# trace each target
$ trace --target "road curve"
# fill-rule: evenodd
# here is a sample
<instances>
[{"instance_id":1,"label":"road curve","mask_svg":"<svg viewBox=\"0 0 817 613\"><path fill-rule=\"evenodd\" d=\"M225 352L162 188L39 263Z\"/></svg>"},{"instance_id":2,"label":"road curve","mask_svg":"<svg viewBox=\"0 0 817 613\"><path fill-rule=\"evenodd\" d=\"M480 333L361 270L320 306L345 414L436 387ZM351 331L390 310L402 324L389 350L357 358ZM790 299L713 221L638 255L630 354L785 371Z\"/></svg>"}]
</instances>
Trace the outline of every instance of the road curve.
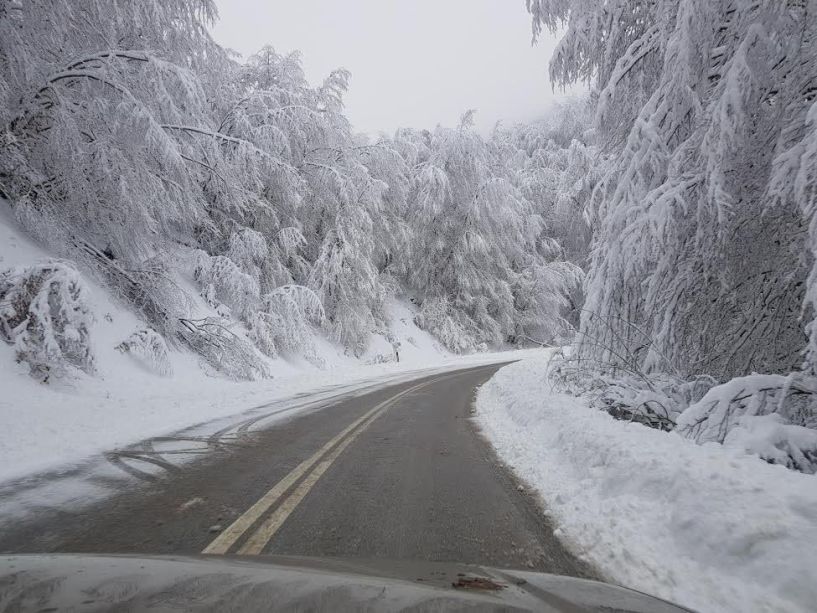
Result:
<instances>
[{"instance_id":1,"label":"road curve","mask_svg":"<svg viewBox=\"0 0 817 613\"><path fill-rule=\"evenodd\" d=\"M533 500L498 463L488 444L479 436L470 418L475 390L501 366L491 365L423 377L354 397L343 398L331 406L272 425L158 479L129 485L127 490L85 508L37 514L0 532L0 552L39 552L273 554L305 556L461 562L593 578L593 571L568 553Z\"/></svg>"}]
</instances>

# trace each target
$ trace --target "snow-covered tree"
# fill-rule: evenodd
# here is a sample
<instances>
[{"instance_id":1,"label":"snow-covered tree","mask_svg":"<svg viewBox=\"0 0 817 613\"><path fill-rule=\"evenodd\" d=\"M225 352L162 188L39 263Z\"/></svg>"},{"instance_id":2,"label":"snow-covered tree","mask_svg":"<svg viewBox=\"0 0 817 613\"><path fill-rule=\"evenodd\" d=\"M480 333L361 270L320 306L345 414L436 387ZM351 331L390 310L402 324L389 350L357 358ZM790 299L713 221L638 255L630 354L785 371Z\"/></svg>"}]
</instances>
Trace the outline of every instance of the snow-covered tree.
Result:
<instances>
[{"instance_id":1,"label":"snow-covered tree","mask_svg":"<svg viewBox=\"0 0 817 613\"><path fill-rule=\"evenodd\" d=\"M428 158L421 162L417 170L415 202L412 221L418 231L410 277L412 283L425 298L444 299L456 312L457 323L473 344L499 345L514 333L514 300L512 288L516 271L522 267L532 248L540 221L507 177L493 174L491 152L485 142L472 128L470 112L464 116L460 126L454 129L437 128L430 139Z\"/></svg>"},{"instance_id":2,"label":"snow-covered tree","mask_svg":"<svg viewBox=\"0 0 817 613\"><path fill-rule=\"evenodd\" d=\"M343 113L343 95L348 85L349 73L343 70L333 71L318 88L311 87L305 79L298 54L282 56L267 46L250 59L240 74L246 92L225 116L224 128L237 137L251 141L283 162L277 178L272 173L264 193L277 219L257 229L269 236L270 252L267 259L275 262L273 279L282 284L301 283L310 286L322 300L325 317L321 320L332 338L355 353L363 352L377 320L382 318L381 308L383 293L375 260L386 256L375 253L373 235L385 236L384 224L376 224L384 195L399 202L402 195L400 185L408 181L394 162L381 163L379 158L400 160L383 147L363 145L355 138ZM386 176L392 186L370 174L369 166ZM378 243L385 249L388 242Z\"/></svg>"},{"instance_id":3,"label":"snow-covered tree","mask_svg":"<svg viewBox=\"0 0 817 613\"><path fill-rule=\"evenodd\" d=\"M568 26L551 64L552 80L564 84L582 79L599 89L596 125L601 142L616 156L595 194L593 213L597 219L581 348L584 355L603 364L616 364L622 355L632 355L644 370L708 373L720 379L757 371L785 373L798 368L807 349L807 369L814 370L812 325L813 267L815 180L815 101L817 12L813 3L737 0L586 3L566 0L528 0L536 29Z\"/></svg>"},{"instance_id":4,"label":"snow-covered tree","mask_svg":"<svg viewBox=\"0 0 817 613\"><path fill-rule=\"evenodd\" d=\"M455 351L469 351L481 345L498 346L508 341L531 340L549 342L563 326L562 316L569 305L568 295L581 276L577 267L565 264L564 253L552 231L559 181L566 182L564 169L550 168L536 145L527 150L523 127L495 130L489 141L482 138L471 128L471 113L466 113L458 129L437 128L433 133L404 130L396 135L395 146L414 169L414 183L408 215L409 224L416 235L412 245L408 282L421 298L422 308L417 321ZM548 189L536 189L534 177L545 175L554 182Z\"/></svg>"},{"instance_id":5,"label":"snow-covered tree","mask_svg":"<svg viewBox=\"0 0 817 613\"><path fill-rule=\"evenodd\" d=\"M245 319L258 309L260 300L260 288L257 280L250 275L242 271L233 260L225 256L216 256L212 257L202 253L194 273L195 278L202 286L202 295L212 307L217 309L223 303L229 310L223 314L234 313L237 317Z\"/></svg>"},{"instance_id":6,"label":"snow-covered tree","mask_svg":"<svg viewBox=\"0 0 817 613\"><path fill-rule=\"evenodd\" d=\"M12 91L4 130L9 146L21 156L3 156L0 177L20 216L29 220L33 215L50 220L47 226L72 228L70 240L84 240L130 265L156 253L157 236L176 236L185 223L193 225L200 216L201 206L196 202L197 186L187 169L186 153L175 139L207 112L206 94L195 76L194 68L223 61L223 54L205 31L215 12L210 0L189 0L99 3L89 0L51 2L4 3L0 18L0 49L3 77Z\"/></svg>"},{"instance_id":7,"label":"snow-covered tree","mask_svg":"<svg viewBox=\"0 0 817 613\"><path fill-rule=\"evenodd\" d=\"M311 290L304 286L289 285L279 287L263 297L263 308L249 320L251 336L262 351L272 357L279 355L290 357L302 356L320 366L321 360L317 354L314 342L314 333L324 321L325 315L323 306L318 296Z\"/></svg>"},{"instance_id":8,"label":"snow-covered tree","mask_svg":"<svg viewBox=\"0 0 817 613\"><path fill-rule=\"evenodd\" d=\"M814 427L813 375L817 369L817 329L815 323L817 228L817 68L817 5L813 2L781 2L773 0L663 0L634 3L621 0L600 3L575 0L527 0L537 35L542 28L567 28L550 65L551 77L559 85L584 80L597 90L596 131L610 161L594 191L589 211L594 231L586 301L574 364L595 369L595 375L579 374L584 381L609 382L609 376L634 382L628 415L654 411L637 399L670 377L674 389L706 380L707 396L690 399L692 407L667 417L671 428L677 416L680 432L698 441L763 441L761 456L812 472L816 438L801 429Z\"/></svg>"}]
</instances>

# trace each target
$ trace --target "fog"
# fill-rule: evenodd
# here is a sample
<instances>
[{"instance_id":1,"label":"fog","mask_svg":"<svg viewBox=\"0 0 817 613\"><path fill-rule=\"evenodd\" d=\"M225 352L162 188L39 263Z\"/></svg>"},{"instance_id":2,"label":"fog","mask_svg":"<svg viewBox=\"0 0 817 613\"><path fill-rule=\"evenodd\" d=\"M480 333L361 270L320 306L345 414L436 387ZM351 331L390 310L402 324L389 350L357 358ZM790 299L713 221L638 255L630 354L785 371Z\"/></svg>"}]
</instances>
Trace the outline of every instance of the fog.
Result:
<instances>
[{"instance_id":1,"label":"fog","mask_svg":"<svg viewBox=\"0 0 817 613\"><path fill-rule=\"evenodd\" d=\"M557 38L547 35L532 47L530 21L522 0L417 0L396 2L389 0L272 0L217 0L220 18L213 31L216 41L246 57L268 43L281 52L301 50L307 78L315 84L334 68L343 67L352 71L351 89L346 99L348 115L356 129L367 132L392 131L399 126L426 127L455 124L466 109L475 108L478 128L485 133L498 121L510 122L533 119L543 114L553 101L582 90L553 91L547 76L547 65Z\"/></svg>"}]
</instances>

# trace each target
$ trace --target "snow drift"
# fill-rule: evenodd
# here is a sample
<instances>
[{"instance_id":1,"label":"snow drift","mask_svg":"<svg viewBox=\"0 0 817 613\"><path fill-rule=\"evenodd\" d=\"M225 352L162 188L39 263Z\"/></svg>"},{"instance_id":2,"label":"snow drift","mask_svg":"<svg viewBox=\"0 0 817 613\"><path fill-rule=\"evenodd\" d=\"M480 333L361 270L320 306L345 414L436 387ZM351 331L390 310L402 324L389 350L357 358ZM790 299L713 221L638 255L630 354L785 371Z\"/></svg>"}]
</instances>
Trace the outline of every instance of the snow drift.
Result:
<instances>
[{"instance_id":1,"label":"snow drift","mask_svg":"<svg viewBox=\"0 0 817 613\"><path fill-rule=\"evenodd\" d=\"M547 355L502 368L477 394L477 421L504 461L537 491L545 508L558 527L557 533L576 553L597 567L609 580L665 598L702 611L799 611L812 611L817 598L817 552L811 544L817 542L817 484L814 477L769 464L736 448L712 444L699 445L676 434L617 420L571 396L553 393L546 379Z\"/></svg>"}]
</instances>

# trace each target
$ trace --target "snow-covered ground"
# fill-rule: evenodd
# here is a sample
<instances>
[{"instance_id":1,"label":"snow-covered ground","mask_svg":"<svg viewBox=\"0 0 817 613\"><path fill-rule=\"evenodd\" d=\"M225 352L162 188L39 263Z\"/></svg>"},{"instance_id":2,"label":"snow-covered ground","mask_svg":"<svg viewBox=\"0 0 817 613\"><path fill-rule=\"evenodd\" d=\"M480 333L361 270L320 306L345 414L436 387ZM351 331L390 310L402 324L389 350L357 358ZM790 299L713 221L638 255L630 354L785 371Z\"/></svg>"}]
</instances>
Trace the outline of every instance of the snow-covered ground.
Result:
<instances>
[{"instance_id":1,"label":"snow-covered ground","mask_svg":"<svg viewBox=\"0 0 817 613\"><path fill-rule=\"evenodd\" d=\"M135 315L84 274L95 319L91 332L97 371L94 377L77 372L67 379L42 384L29 377L27 365L16 363L12 346L0 343L0 483L39 472L73 465L99 453L131 444L146 438L171 433L196 424L244 412L259 404L340 385L347 389L402 379L417 371L438 370L517 358L500 354L481 354L460 358L443 351L435 339L414 324L411 303L394 300L388 304L391 341L380 335L373 335L368 351L359 359L344 354L342 350L318 336L314 341L325 368L318 368L305 361L269 360L272 379L253 382L236 382L207 374L192 353L170 350L173 376L161 377L144 368L130 356L114 348L134 331L145 326ZM0 269L33 264L54 257L30 240L16 225L4 201L0 200ZM401 360L396 363L395 346Z\"/></svg>"},{"instance_id":2,"label":"snow-covered ground","mask_svg":"<svg viewBox=\"0 0 817 613\"><path fill-rule=\"evenodd\" d=\"M572 397L553 393L545 377L548 353L543 351L538 357L503 367L477 394L477 420L503 460L538 493L560 536L576 553L599 569L609 580L703 611L795 611L817 611L817 477L766 463L756 457L712 443L700 446L673 433L666 433L637 424L618 421Z\"/></svg>"},{"instance_id":3,"label":"snow-covered ground","mask_svg":"<svg viewBox=\"0 0 817 613\"><path fill-rule=\"evenodd\" d=\"M395 382L411 376L487 363L518 359L516 353L478 354L461 358L438 355L421 364L405 362L368 365L357 363L319 370L306 367L302 371L291 367L271 380L243 383L211 378L191 369L189 375L160 380L138 372L128 377L106 379L85 377L72 385L51 386L38 383L14 365L8 347L0 346L0 389L4 390L0 408L0 483L34 473L74 464L99 453L128 445L149 437L171 433L195 424L242 413L257 405L342 384L345 389Z\"/></svg>"}]
</instances>

